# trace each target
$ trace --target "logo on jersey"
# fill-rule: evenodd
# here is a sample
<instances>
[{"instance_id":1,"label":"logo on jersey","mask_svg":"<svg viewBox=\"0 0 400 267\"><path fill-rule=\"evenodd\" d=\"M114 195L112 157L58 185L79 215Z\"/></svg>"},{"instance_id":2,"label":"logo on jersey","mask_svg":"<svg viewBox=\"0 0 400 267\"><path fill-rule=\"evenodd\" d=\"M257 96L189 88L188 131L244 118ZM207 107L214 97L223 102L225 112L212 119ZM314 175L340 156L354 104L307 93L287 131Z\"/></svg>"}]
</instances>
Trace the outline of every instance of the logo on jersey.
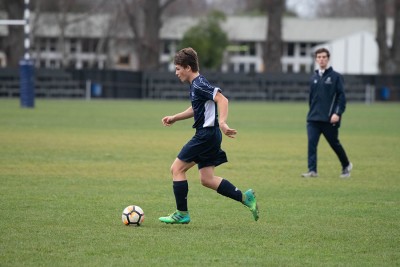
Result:
<instances>
[{"instance_id":1,"label":"logo on jersey","mask_svg":"<svg viewBox=\"0 0 400 267\"><path fill-rule=\"evenodd\" d=\"M325 84L332 84L332 82L331 77L328 77L325 82Z\"/></svg>"}]
</instances>

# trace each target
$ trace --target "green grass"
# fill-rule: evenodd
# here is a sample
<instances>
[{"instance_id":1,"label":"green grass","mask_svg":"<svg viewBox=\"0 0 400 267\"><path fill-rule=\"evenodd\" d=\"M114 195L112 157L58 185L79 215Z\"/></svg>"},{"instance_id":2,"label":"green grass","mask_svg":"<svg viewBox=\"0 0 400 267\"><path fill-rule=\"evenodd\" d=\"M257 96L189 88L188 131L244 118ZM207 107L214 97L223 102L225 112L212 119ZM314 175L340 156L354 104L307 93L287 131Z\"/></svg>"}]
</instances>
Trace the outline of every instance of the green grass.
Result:
<instances>
[{"instance_id":1,"label":"green grass","mask_svg":"<svg viewBox=\"0 0 400 267\"><path fill-rule=\"evenodd\" d=\"M229 125L239 131L236 139L224 138L223 145L230 162L217 168L215 172L242 189L252 188L256 190L260 207L260 220L254 223L250 212L242 205L200 186L196 167L189 171L189 207L193 221L187 225L166 225L158 222L157 218L175 210L169 167L183 144L193 135L192 120L182 121L171 127L161 127L161 117L183 110L189 106L189 102L135 101L60 101L37 100L35 109L20 108L18 100L0 100L0 266L287 266L400 266L400 107L399 103L366 105L349 103L339 136L354 166L351 180L339 179L340 164L333 152L322 137L319 146L319 179L302 179L299 174L306 171L306 139L305 118L307 111L307 103L230 102ZM143 226L137 228L124 226L121 221L121 210L132 203L144 208L146 216Z\"/></svg>"}]
</instances>

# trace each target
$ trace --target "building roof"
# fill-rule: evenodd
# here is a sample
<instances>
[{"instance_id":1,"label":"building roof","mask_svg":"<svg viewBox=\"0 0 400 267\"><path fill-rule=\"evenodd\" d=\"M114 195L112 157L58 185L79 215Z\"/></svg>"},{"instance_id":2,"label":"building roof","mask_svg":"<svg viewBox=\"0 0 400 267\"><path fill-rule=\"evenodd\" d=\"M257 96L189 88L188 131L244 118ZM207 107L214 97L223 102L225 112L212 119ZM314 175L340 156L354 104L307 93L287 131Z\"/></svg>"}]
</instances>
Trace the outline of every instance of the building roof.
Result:
<instances>
[{"instance_id":1,"label":"building roof","mask_svg":"<svg viewBox=\"0 0 400 267\"><path fill-rule=\"evenodd\" d=\"M283 19L282 36L283 40L287 42L324 42L336 39L359 31L369 32L375 35L376 31L376 22L374 18L325 18L307 19L291 17L286 17ZM228 33L228 38L232 41L266 41L266 36L268 23L266 17L253 17L234 16L226 18L228 19L220 25ZM199 19L187 17L173 17L165 20L161 32L161 37L167 39L181 39L187 30L198 23ZM390 38L393 29L393 22L390 18L388 26L388 33Z\"/></svg>"},{"instance_id":2,"label":"building roof","mask_svg":"<svg viewBox=\"0 0 400 267\"><path fill-rule=\"evenodd\" d=\"M296 41L319 42L329 41L361 31L375 34L376 30L376 23L375 19L361 18L330 18L308 19L288 18L283 21L283 40L288 41Z\"/></svg>"},{"instance_id":3,"label":"building roof","mask_svg":"<svg viewBox=\"0 0 400 267\"><path fill-rule=\"evenodd\" d=\"M66 20L68 24L66 28L64 33L66 37L92 37L94 38L99 37L106 36L109 25L110 16L106 14L99 14L88 16L84 14L67 14ZM61 22L61 14L51 13L47 13L39 17L36 26L34 26L35 34L39 36L54 37L58 37L61 33L59 25ZM34 17L33 15L32 21L34 21Z\"/></svg>"}]
</instances>

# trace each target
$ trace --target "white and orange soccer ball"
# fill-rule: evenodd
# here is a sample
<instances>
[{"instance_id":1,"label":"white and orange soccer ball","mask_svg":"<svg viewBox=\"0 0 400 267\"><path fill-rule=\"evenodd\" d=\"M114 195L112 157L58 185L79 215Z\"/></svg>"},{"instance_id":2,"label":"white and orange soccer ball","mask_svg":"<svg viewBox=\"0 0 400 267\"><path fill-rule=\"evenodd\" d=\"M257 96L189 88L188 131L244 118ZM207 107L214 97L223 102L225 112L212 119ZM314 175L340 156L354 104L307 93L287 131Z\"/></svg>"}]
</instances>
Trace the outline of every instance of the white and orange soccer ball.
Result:
<instances>
[{"instance_id":1,"label":"white and orange soccer ball","mask_svg":"<svg viewBox=\"0 0 400 267\"><path fill-rule=\"evenodd\" d=\"M143 223L145 215L144 214L143 209L136 205L129 205L123 210L122 215L122 221L125 225L130 226L139 226Z\"/></svg>"}]
</instances>

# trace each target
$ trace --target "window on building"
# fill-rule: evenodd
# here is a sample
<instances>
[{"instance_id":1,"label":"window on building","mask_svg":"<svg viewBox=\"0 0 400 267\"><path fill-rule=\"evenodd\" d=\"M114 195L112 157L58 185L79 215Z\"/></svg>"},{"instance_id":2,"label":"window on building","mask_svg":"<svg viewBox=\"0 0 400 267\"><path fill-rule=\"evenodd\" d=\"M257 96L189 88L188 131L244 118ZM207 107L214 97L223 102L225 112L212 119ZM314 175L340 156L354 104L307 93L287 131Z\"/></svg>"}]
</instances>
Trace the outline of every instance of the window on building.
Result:
<instances>
[{"instance_id":1,"label":"window on building","mask_svg":"<svg viewBox=\"0 0 400 267\"><path fill-rule=\"evenodd\" d=\"M228 71L231 72L235 72L235 64L234 63L230 63L228 67Z\"/></svg>"},{"instance_id":2,"label":"window on building","mask_svg":"<svg viewBox=\"0 0 400 267\"><path fill-rule=\"evenodd\" d=\"M249 66L249 72L253 73L256 72L256 64L252 63L250 63Z\"/></svg>"},{"instance_id":3,"label":"window on building","mask_svg":"<svg viewBox=\"0 0 400 267\"><path fill-rule=\"evenodd\" d=\"M288 42L287 45L287 56L294 56L295 52L295 44L291 42Z\"/></svg>"},{"instance_id":4,"label":"window on building","mask_svg":"<svg viewBox=\"0 0 400 267\"><path fill-rule=\"evenodd\" d=\"M57 62L54 60L50 60L49 63L49 67L52 68L57 68Z\"/></svg>"},{"instance_id":5,"label":"window on building","mask_svg":"<svg viewBox=\"0 0 400 267\"><path fill-rule=\"evenodd\" d=\"M130 63L130 55L120 55L118 59L118 64L125 65L129 65Z\"/></svg>"},{"instance_id":6,"label":"window on building","mask_svg":"<svg viewBox=\"0 0 400 267\"><path fill-rule=\"evenodd\" d=\"M98 39L88 38L86 38L81 40L82 52L85 53L93 53L97 52L97 47L99 43Z\"/></svg>"},{"instance_id":7,"label":"window on building","mask_svg":"<svg viewBox=\"0 0 400 267\"><path fill-rule=\"evenodd\" d=\"M84 60L83 62L82 60L82 68L86 69L89 68L90 64L89 61Z\"/></svg>"},{"instance_id":8,"label":"window on building","mask_svg":"<svg viewBox=\"0 0 400 267\"><path fill-rule=\"evenodd\" d=\"M107 40L106 39L103 43L102 41L100 52L103 53L107 53L107 52L109 49L109 44ZM100 42L97 44L100 45Z\"/></svg>"},{"instance_id":9,"label":"window on building","mask_svg":"<svg viewBox=\"0 0 400 267\"><path fill-rule=\"evenodd\" d=\"M76 67L76 61L74 60L70 60L68 64L68 67L72 69L75 69Z\"/></svg>"},{"instance_id":10,"label":"window on building","mask_svg":"<svg viewBox=\"0 0 400 267\"><path fill-rule=\"evenodd\" d=\"M45 38L41 38L39 39L38 40L40 52L41 50L42 52L46 51L46 45L47 43Z\"/></svg>"},{"instance_id":11,"label":"window on building","mask_svg":"<svg viewBox=\"0 0 400 267\"><path fill-rule=\"evenodd\" d=\"M293 73L294 71L293 65L292 64L288 64L287 67L287 73Z\"/></svg>"},{"instance_id":12,"label":"window on building","mask_svg":"<svg viewBox=\"0 0 400 267\"><path fill-rule=\"evenodd\" d=\"M32 42L31 42L30 49L32 51L36 51L36 43ZM0 45L0 51L1 49L1 43Z\"/></svg>"},{"instance_id":13,"label":"window on building","mask_svg":"<svg viewBox=\"0 0 400 267\"><path fill-rule=\"evenodd\" d=\"M305 64L300 64L300 72L302 73L306 73L308 68L307 67Z\"/></svg>"},{"instance_id":14,"label":"window on building","mask_svg":"<svg viewBox=\"0 0 400 267\"><path fill-rule=\"evenodd\" d=\"M82 52L87 53L90 51L90 40L88 39L83 39L81 40L82 48Z\"/></svg>"},{"instance_id":15,"label":"window on building","mask_svg":"<svg viewBox=\"0 0 400 267\"><path fill-rule=\"evenodd\" d=\"M300 55L303 56L307 56L307 44L305 43L300 43Z\"/></svg>"},{"instance_id":16,"label":"window on building","mask_svg":"<svg viewBox=\"0 0 400 267\"><path fill-rule=\"evenodd\" d=\"M235 43L230 44L227 48L228 54L230 56L234 56L238 54L239 53L238 48L239 48L239 44Z\"/></svg>"},{"instance_id":17,"label":"window on building","mask_svg":"<svg viewBox=\"0 0 400 267\"><path fill-rule=\"evenodd\" d=\"M239 55L248 55L255 56L256 54L256 46L254 42L242 42L238 44L236 48L238 52Z\"/></svg>"},{"instance_id":18,"label":"window on building","mask_svg":"<svg viewBox=\"0 0 400 267\"><path fill-rule=\"evenodd\" d=\"M244 63L240 63L239 66L239 72L245 72L245 64Z\"/></svg>"},{"instance_id":19,"label":"window on building","mask_svg":"<svg viewBox=\"0 0 400 267\"><path fill-rule=\"evenodd\" d=\"M239 55L246 55L248 51L248 47L249 48L247 43L240 43L239 51Z\"/></svg>"},{"instance_id":20,"label":"window on building","mask_svg":"<svg viewBox=\"0 0 400 267\"><path fill-rule=\"evenodd\" d=\"M171 63L167 62L163 62L161 66L161 69L165 71L169 71L169 64Z\"/></svg>"},{"instance_id":21,"label":"window on building","mask_svg":"<svg viewBox=\"0 0 400 267\"><path fill-rule=\"evenodd\" d=\"M172 50L171 52L171 48L172 42L167 40L163 42L163 46L162 50L163 54L169 54L167 55L171 54Z\"/></svg>"},{"instance_id":22,"label":"window on building","mask_svg":"<svg viewBox=\"0 0 400 267\"><path fill-rule=\"evenodd\" d=\"M308 67L308 73L312 73L314 70L314 65L312 64L311 63Z\"/></svg>"},{"instance_id":23,"label":"window on building","mask_svg":"<svg viewBox=\"0 0 400 267\"><path fill-rule=\"evenodd\" d=\"M92 39L92 51L96 53L99 47L99 39Z\"/></svg>"},{"instance_id":24,"label":"window on building","mask_svg":"<svg viewBox=\"0 0 400 267\"><path fill-rule=\"evenodd\" d=\"M70 49L69 49L71 53L76 53L77 51L77 39L73 38L71 38L69 42L70 44Z\"/></svg>"},{"instance_id":25,"label":"window on building","mask_svg":"<svg viewBox=\"0 0 400 267\"><path fill-rule=\"evenodd\" d=\"M51 52L57 51L57 39L55 38L49 38L49 51L53 51Z\"/></svg>"},{"instance_id":26,"label":"window on building","mask_svg":"<svg viewBox=\"0 0 400 267\"><path fill-rule=\"evenodd\" d=\"M253 42L252 42L248 44L249 46L249 51L248 49L249 55L254 56L256 55L256 44Z\"/></svg>"}]
</instances>

